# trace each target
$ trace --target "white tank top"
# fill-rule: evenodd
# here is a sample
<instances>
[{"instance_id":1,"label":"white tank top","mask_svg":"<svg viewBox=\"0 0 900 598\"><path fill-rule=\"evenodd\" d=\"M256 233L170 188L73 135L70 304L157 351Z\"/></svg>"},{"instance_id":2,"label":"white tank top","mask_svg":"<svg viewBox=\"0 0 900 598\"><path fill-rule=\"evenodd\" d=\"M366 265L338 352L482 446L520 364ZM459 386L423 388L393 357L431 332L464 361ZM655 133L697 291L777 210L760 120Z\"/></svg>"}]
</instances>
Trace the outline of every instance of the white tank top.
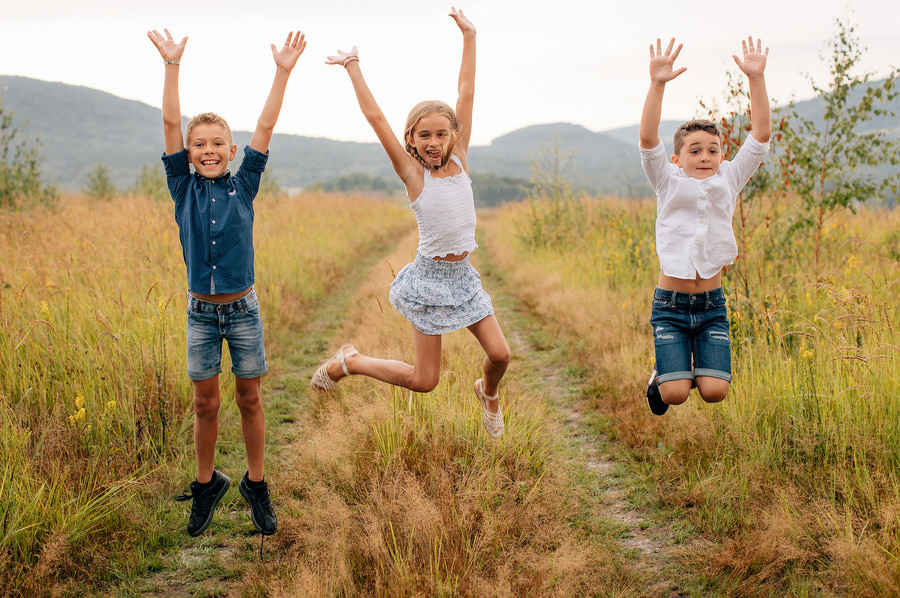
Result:
<instances>
[{"instance_id":1,"label":"white tank top","mask_svg":"<svg viewBox=\"0 0 900 598\"><path fill-rule=\"evenodd\" d=\"M443 178L433 177L427 168L424 173L424 187L422 192L410 205L416 217L419 233L418 253L429 258L439 257L473 251L478 246L475 240L476 218L471 181L458 158L451 154L450 159L460 168L461 173Z\"/></svg>"}]
</instances>

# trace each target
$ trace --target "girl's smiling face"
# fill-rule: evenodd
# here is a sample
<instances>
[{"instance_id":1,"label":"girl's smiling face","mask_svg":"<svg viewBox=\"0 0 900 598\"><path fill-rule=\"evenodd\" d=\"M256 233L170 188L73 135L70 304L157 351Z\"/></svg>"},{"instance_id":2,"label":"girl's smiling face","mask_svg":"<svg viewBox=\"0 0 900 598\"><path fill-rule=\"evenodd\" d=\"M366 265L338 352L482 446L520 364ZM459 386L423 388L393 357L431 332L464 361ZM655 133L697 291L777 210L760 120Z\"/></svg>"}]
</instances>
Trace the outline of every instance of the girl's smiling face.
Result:
<instances>
[{"instance_id":1,"label":"girl's smiling face","mask_svg":"<svg viewBox=\"0 0 900 598\"><path fill-rule=\"evenodd\" d=\"M417 122L409 136L408 143L429 166L436 168L443 165L448 155L452 138L451 120L443 114L435 113L423 117Z\"/></svg>"},{"instance_id":2,"label":"girl's smiling face","mask_svg":"<svg viewBox=\"0 0 900 598\"><path fill-rule=\"evenodd\" d=\"M718 136L706 131L698 130L685 135L680 151L672 156L673 162L684 170L685 174L689 177L702 180L717 174L723 158Z\"/></svg>"}]
</instances>

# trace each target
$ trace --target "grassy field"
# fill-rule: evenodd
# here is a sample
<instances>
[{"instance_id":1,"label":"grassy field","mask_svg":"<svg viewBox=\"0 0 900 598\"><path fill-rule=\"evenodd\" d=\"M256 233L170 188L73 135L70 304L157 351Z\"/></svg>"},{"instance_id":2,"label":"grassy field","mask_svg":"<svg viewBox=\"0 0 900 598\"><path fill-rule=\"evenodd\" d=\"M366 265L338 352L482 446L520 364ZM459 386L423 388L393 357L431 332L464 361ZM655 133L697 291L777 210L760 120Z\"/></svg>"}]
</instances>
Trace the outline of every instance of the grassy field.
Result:
<instances>
[{"instance_id":1,"label":"grassy field","mask_svg":"<svg viewBox=\"0 0 900 598\"><path fill-rule=\"evenodd\" d=\"M811 268L813 247L804 232L789 232L790 200L772 207L765 225L748 232L747 249L724 279L731 310L735 382L725 403L710 406L695 397L657 419L641 398L652 360L648 305L657 272L651 203L598 200L512 205L480 216L477 263L513 350L513 363L501 389L508 433L498 442L485 436L470 385L479 374L480 348L465 331L445 336L441 383L433 393L418 396L369 380L345 380L331 396L319 397L307 388L314 367L346 341L373 355L411 360L410 327L386 302L389 280L415 254L415 222L404 203L327 195L260 199L256 207L256 270L271 370L262 384L267 415L267 471L279 520L279 532L261 547L240 497L230 491L207 534L193 540L183 532L189 506L172 500L194 477L189 383L184 371L184 266L169 204L125 196L107 204L68 196L56 212L0 213L0 457L5 463L0 485L0 585L8 595L333 596L373 595L500 596L883 596L900 594L900 422L897 297L900 216L884 210L842 215L830 222L818 273ZM224 400L217 464L235 480L245 468L237 409ZM225 374L223 399L234 392Z\"/></svg>"}]
</instances>

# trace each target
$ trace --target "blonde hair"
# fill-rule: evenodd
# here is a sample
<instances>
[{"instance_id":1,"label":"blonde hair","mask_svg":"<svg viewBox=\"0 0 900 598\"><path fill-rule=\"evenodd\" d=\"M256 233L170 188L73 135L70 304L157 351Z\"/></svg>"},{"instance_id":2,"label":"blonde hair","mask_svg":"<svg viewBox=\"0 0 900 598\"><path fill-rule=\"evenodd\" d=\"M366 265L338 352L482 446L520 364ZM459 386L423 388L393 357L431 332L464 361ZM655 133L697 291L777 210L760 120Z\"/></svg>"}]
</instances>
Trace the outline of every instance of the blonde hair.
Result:
<instances>
[{"instance_id":1,"label":"blonde hair","mask_svg":"<svg viewBox=\"0 0 900 598\"><path fill-rule=\"evenodd\" d=\"M721 134L716 124L709 120L701 119L697 119L686 122L678 127L673 137L674 154L679 154L684 142L684 138L690 133L697 131L703 131L715 135L721 141Z\"/></svg>"},{"instance_id":2,"label":"blonde hair","mask_svg":"<svg viewBox=\"0 0 900 598\"><path fill-rule=\"evenodd\" d=\"M233 143L233 139L231 130L225 119L213 112L205 112L196 115L190 119L186 127L185 134L185 140L189 143L192 130L195 126L205 124L212 124L220 126L225 129L230 144Z\"/></svg>"},{"instance_id":3,"label":"blonde hair","mask_svg":"<svg viewBox=\"0 0 900 598\"><path fill-rule=\"evenodd\" d=\"M405 149L409 153L427 168L437 169L445 165L459 137L459 124L454 110L446 103L435 100L421 102L412 108L408 116L404 133ZM417 152L409 142L416 124L423 118L434 114L440 114L446 116L450 122L451 132L451 137L446 156L442 157L442 163L438 166L430 166Z\"/></svg>"}]
</instances>

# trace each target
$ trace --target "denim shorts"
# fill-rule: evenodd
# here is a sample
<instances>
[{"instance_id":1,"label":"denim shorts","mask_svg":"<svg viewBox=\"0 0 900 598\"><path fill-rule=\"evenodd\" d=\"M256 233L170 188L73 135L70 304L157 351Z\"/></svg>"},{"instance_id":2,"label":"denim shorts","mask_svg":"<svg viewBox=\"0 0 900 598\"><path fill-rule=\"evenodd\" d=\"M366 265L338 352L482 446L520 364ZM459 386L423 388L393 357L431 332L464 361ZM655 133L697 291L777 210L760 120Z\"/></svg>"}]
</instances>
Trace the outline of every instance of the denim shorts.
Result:
<instances>
[{"instance_id":1,"label":"denim shorts","mask_svg":"<svg viewBox=\"0 0 900 598\"><path fill-rule=\"evenodd\" d=\"M234 375L241 378L250 379L260 376L268 370L265 355L263 330L256 293L252 290L234 302L222 304L200 300L188 293L187 318L187 368L189 377L196 381L209 379L221 373L222 341L227 341Z\"/></svg>"},{"instance_id":2,"label":"denim shorts","mask_svg":"<svg viewBox=\"0 0 900 598\"><path fill-rule=\"evenodd\" d=\"M417 254L415 261L403 267L391 284L389 299L392 305L420 332L427 335L439 335L468 327L494 313L491 298L482 287L480 275L470 262L468 254L464 259L454 262L433 259Z\"/></svg>"},{"instance_id":3,"label":"denim shorts","mask_svg":"<svg viewBox=\"0 0 900 598\"><path fill-rule=\"evenodd\" d=\"M703 376L719 378L730 382L732 378L728 314L724 293L721 288L699 293L681 293L656 287L654 295L650 322L653 329L657 376L660 383Z\"/></svg>"}]
</instances>

